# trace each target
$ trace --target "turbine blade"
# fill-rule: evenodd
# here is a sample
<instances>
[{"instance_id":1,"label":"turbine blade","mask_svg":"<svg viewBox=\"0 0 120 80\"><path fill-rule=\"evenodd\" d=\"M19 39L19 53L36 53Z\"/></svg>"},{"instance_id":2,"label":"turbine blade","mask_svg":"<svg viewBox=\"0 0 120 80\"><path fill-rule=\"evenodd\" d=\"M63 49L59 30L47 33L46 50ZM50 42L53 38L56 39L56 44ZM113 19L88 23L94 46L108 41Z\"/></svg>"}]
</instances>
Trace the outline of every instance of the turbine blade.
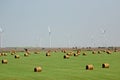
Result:
<instances>
[{"instance_id":1,"label":"turbine blade","mask_svg":"<svg viewBox=\"0 0 120 80\"><path fill-rule=\"evenodd\" d=\"M51 34L51 30L49 25L48 28L49 36Z\"/></svg>"}]
</instances>

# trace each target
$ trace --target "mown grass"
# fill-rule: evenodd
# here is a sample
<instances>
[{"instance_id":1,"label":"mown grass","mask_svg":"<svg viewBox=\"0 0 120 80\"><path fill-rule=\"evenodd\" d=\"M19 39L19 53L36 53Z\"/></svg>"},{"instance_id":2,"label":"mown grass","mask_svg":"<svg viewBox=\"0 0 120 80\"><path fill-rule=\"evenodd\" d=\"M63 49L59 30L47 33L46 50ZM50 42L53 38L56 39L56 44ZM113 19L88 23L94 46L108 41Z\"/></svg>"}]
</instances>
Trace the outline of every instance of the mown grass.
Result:
<instances>
[{"instance_id":1,"label":"mown grass","mask_svg":"<svg viewBox=\"0 0 120 80\"><path fill-rule=\"evenodd\" d=\"M90 51L83 51L87 53L86 57L85 55L84 57L82 54L76 57L72 56L68 59L63 59L63 55L66 53L56 52L58 53L53 52L52 51L51 56L46 57L45 54L45 52L41 52L40 54L36 54L32 53L28 57L24 57L24 53L16 53L20 55L20 59L15 59L13 55L9 54L6 56L2 56L1 55L0 60L5 59L9 60L8 61L8 64L4 64L0 63L0 80L119 80L120 78L119 73L120 75L120 68L119 70L120 64L119 65L120 58L120 54L119 52L115 52L111 54L107 54L103 52L100 54L92 54L92 52ZM108 63L110 64L110 68L106 69L101 68L102 63ZM85 67L88 64L92 64L94 65L94 69L92 70L86 70ZM37 66L41 66L42 68L42 72L34 72L34 67L36 67ZM82 51L81 53L83 53Z\"/></svg>"}]
</instances>

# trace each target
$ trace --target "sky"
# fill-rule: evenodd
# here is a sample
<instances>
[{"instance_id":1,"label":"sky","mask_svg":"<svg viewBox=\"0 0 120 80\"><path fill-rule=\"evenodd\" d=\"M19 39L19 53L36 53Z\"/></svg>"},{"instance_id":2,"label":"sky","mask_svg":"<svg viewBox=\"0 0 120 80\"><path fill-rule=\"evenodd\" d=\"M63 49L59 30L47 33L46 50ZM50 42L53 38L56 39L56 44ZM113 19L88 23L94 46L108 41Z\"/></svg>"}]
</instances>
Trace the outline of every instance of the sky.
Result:
<instances>
[{"instance_id":1,"label":"sky","mask_svg":"<svg viewBox=\"0 0 120 80\"><path fill-rule=\"evenodd\" d=\"M0 33L1 37L1 46L4 47L50 47L50 37L51 35L51 47L76 47L74 46L81 47L101 47L116 46L120 46L120 36L119 38L120 30L120 0L0 0L0 28L2 29L2 33ZM50 36L49 33L48 26L50 27L51 34Z\"/></svg>"}]
</instances>

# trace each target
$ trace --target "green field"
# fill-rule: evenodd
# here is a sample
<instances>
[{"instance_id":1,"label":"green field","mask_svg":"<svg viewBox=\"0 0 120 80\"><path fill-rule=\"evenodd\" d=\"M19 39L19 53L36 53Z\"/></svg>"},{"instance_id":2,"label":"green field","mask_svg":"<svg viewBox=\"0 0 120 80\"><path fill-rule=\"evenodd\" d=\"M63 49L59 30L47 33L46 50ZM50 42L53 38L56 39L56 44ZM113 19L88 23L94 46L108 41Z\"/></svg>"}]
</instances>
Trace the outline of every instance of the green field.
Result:
<instances>
[{"instance_id":1,"label":"green field","mask_svg":"<svg viewBox=\"0 0 120 80\"><path fill-rule=\"evenodd\" d=\"M20 55L20 57L19 59L15 59L14 57L15 56L8 53L8 55L6 56L1 56L0 59L2 62L2 59L6 59L8 60L8 64L4 64L0 63L0 80L120 80L120 62L120 53L118 52L114 52L111 54L107 54L103 52L100 54L92 54L92 52L90 51L85 51L88 54L86 56L80 55L76 57L74 56L72 56L68 59L63 59L63 55L66 53L56 52L51 52L51 56L47 57L45 56L45 52L41 52L40 54L36 54L32 53L28 57L24 57L24 53L20 52L22 53L16 53ZM94 65L94 69L92 70L86 70L86 65L88 64L92 64ZM42 72L34 72L34 67L36 67L37 66L41 66L42 68ZM110 67L108 68L101 68L102 63L109 63L110 65ZM85 52L83 51L81 52L81 53Z\"/></svg>"}]
</instances>

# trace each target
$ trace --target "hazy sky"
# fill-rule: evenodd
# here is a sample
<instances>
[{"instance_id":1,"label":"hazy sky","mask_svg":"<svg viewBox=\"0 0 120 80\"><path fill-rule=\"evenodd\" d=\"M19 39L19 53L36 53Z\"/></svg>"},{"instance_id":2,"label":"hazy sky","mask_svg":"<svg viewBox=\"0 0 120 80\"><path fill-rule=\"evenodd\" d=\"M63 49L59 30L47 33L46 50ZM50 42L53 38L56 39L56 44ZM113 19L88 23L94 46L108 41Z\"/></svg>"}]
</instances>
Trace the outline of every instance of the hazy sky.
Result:
<instances>
[{"instance_id":1,"label":"hazy sky","mask_svg":"<svg viewBox=\"0 0 120 80\"><path fill-rule=\"evenodd\" d=\"M2 46L5 47L49 47L49 39L48 26L50 26L51 31L52 43L52 47L71 47L76 46L80 47L95 46L120 46L120 0L0 0L0 26L3 30L2 37Z\"/></svg>"}]
</instances>

